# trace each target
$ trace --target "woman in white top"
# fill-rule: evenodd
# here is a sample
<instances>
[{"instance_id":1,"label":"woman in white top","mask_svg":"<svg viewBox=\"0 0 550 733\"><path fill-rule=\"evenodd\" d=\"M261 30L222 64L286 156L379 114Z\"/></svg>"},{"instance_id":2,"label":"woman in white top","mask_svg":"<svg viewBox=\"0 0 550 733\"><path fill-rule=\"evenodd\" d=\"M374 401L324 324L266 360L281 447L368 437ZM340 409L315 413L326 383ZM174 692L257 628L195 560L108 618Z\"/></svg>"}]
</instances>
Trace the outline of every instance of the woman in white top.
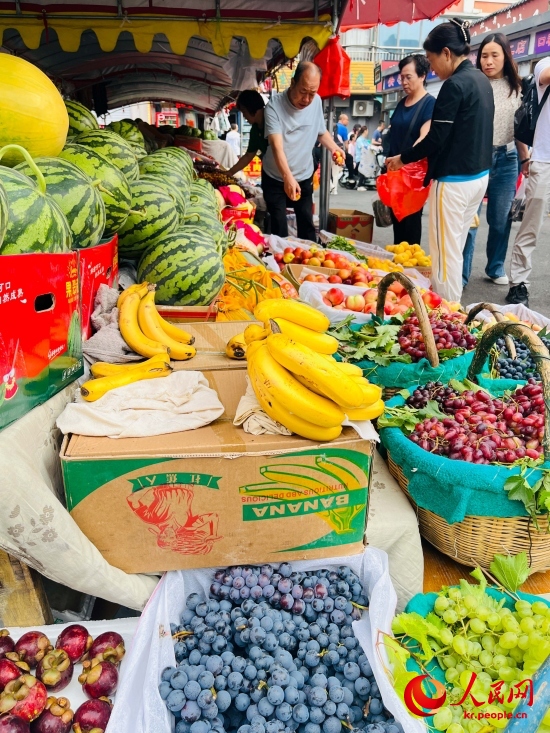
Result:
<instances>
[{"instance_id":1,"label":"woman in white top","mask_svg":"<svg viewBox=\"0 0 550 733\"><path fill-rule=\"evenodd\" d=\"M487 244L487 264L485 270L487 279L498 285L508 285L508 280L504 267L510 234L511 222L509 215L516 188L520 165L524 175L528 175L529 154L527 146L514 140L514 115L521 103L521 81L506 37L500 33L489 35L484 39L478 51L477 66L490 80L493 91L495 107L493 142L493 158L487 193L487 221L489 225ZM470 276L477 229L470 229L463 254L463 284L466 285Z\"/></svg>"}]
</instances>

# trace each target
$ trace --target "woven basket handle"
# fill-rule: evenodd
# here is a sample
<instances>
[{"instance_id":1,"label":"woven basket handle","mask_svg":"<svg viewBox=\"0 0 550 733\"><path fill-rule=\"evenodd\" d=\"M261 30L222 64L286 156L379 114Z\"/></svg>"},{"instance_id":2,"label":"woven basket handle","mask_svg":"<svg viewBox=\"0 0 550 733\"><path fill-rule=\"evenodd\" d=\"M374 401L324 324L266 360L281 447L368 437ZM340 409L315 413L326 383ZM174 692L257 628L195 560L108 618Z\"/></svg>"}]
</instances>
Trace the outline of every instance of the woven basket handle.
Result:
<instances>
[{"instance_id":1,"label":"woven basket handle","mask_svg":"<svg viewBox=\"0 0 550 733\"><path fill-rule=\"evenodd\" d=\"M465 324L469 324L481 311L486 310L490 312L495 318L498 323L507 321L504 315L500 312L494 304L488 303L480 303L469 311ZM516 359L517 353L512 339L509 335L505 335L505 341L506 347L511 359Z\"/></svg>"},{"instance_id":2,"label":"woven basket handle","mask_svg":"<svg viewBox=\"0 0 550 733\"><path fill-rule=\"evenodd\" d=\"M505 321L492 326L485 332L477 346L473 360L468 371L467 378L473 381L480 373L489 355L490 350L498 339L508 334L512 335L527 346L539 370L542 382L545 405L545 419L543 445L545 462L550 460L550 355L548 350L537 334L529 327L523 324Z\"/></svg>"},{"instance_id":3,"label":"woven basket handle","mask_svg":"<svg viewBox=\"0 0 550 733\"><path fill-rule=\"evenodd\" d=\"M415 312L419 320L419 324L426 348L427 359L432 367L439 367L439 357L433 333L430 324L426 307L418 291L412 281L401 272L390 272L378 283L378 293L376 313L378 318L384 318L384 308L386 295L390 285L395 281L399 282L407 291L412 301Z\"/></svg>"}]
</instances>

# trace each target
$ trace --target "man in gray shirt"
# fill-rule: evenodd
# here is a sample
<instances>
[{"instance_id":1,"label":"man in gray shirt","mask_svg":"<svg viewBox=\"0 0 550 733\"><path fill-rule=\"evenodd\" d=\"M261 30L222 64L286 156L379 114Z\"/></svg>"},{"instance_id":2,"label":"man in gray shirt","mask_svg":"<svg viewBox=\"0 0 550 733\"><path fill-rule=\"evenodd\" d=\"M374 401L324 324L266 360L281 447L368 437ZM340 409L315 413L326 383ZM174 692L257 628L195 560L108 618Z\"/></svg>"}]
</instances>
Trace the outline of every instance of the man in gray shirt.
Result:
<instances>
[{"instance_id":1,"label":"man in gray shirt","mask_svg":"<svg viewBox=\"0 0 550 733\"><path fill-rule=\"evenodd\" d=\"M313 148L317 140L331 152L339 155L339 148L326 128L321 99L317 94L321 77L320 69L312 62L299 62L289 88L286 92L274 95L265 109L265 134L270 143L262 162L262 187L267 209L271 217L271 232L282 237L288 236L286 213L287 206L293 208L296 215L298 237L316 242L315 228L313 224Z\"/></svg>"}]
</instances>

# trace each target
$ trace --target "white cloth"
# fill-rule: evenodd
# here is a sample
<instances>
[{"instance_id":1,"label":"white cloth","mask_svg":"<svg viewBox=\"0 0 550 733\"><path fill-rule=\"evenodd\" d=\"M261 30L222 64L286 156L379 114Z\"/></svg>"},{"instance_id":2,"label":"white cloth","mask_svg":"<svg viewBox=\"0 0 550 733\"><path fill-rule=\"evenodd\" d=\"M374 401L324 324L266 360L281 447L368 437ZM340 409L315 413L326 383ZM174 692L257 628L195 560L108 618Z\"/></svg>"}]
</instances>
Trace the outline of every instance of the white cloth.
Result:
<instances>
[{"instance_id":1,"label":"white cloth","mask_svg":"<svg viewBox=\"0 0 550 733\"><path fill-rule=\"evenodd\" d=\"M532 161L529 167L530 174L527 180L523 218L513 246L510 267L510 285L518 285L523 282L528 286L532 268L532 255L537 244L537 240L548 211L550 202L550 153L548 162ZM550 138L550 126L547 134ZM545 106L550 104L549 99Z\"/></svg>"},{"instance_id":2,"label":"white cloth","mask_svg":"<svg viewBox=\"0 0 550 733\"><path fill-rule=\"evenodd\" d=\"M239 131L232 130L226 134L226 142L232 147L238 157L241 151L241 137Z\"/></svg>"},{"instance_id":3,"label":"white cloth","mask_svg":"<svg viewBox=\"0 0 550 733\"><path fill-rule=\"evenodd\" d=\"M59 454L62 435L55 425L58 416L72 397L76 387L77 383L71 385L0 432L0 547L53 581L83 593L102 598L138 610L142 610L159 579L141 574L128 574L110 565L80 529L64 506L64 489Z\"/></svg>"},{"instance_id":4,"label":"white cloth","mask_svg":"<svg viewBox=\"0 0 550 733\"><path fill-rule=\"evenodd\" d=\"M463 252L469 229L488 186L488 174L475 180L462 182L444 182L436 180L432 184L429 197L429 242L432 265L432 286L435 292L450 301L460 301L463 288L462 282Z\"/></svg>"},{"instance_id":5,"label":"white cloth","mask_svg":"<svg viewBox=\"0 0 550 733\"><path fill-rule=\"evenodd\" d=\"M531 160L539 162L550 163L550 97L540 112L535 131ZM535 67L534 73L537 84L537 88L539 104L546 90L548 85L542 86L539 85L539 79L542 72L550 66L550 56L538 62Z\"/></svg>"},{"instance_id":6,"label":"white cloth","mask_svg":"<svg viewBox=\"0 0 550 733\"><path fill-rule=\"evenodd\" d=\"M75 434L116 438L141 437L159 435L196 429L208 425L223 414L224 409L215 390L211 389L202 373L195 371L177 371L166 377L141 381L111 390L95 402L87 402L78 394L76 403L69 404L57 420L58 427L65 434Z\"/></svg>"},{"instance_id":7,"label":"white cloth","mask_svg":"<svg viewBox=\"0 0 550 733\"><path fill-rule=\"evenodd\" d=\"M238 405L233 423L236 426L242 426L244 431L252 435L271 434L292 435L291 431L284 426L270 418L262 409L247 376L247 389L245 394L241 399Z\"/></svg>"},{"instance_id":8,"label":"white cloth","mask_svg":"<svg viewBox=\"0 0 550 733\"><path fill-rule=\"evenodd\" d=\"M202 140L202 146L204 153L218 162L223 168L228 169L232 168L238 161L238 156L232 146L227 142L223 140Z\"/></svg>"}]
</instances>

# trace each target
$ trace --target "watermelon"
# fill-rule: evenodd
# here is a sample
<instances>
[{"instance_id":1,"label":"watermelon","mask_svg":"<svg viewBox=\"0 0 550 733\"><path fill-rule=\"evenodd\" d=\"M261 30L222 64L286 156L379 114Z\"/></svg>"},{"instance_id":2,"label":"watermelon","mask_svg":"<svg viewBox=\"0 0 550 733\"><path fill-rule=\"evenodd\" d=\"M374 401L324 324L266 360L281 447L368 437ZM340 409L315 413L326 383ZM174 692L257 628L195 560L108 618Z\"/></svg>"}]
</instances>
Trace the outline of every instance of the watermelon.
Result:
<instances>
[{"instance_id":1,"label":"watermelon","mask_svg":"<svg viewBox=\"0 0 550 733\"><path fill-rule=\"evenodd\" d=\"M180 168L190 183L195 176L195 173L192 159L190 155L181 148L175 147L166 147L155 151L153 155L156 159L160 158L164 159L168 158L172 163Z\"/></svg>"},{"instance_id":2,"label":"watermelon","mask_svg":"<svg viewBox=\"0 0 550 733\"><path fill-rule=\"evenodd\" d=\"M143 148L145 147L145 141L143 135L134 121L129 119L122 119L124 120L115 121L107 125L106 129L111 131L119 135L128 142L132 142Z\"/></svg>"},{"instance_id":3,"label":"watermelon","mask_svg":"<svg viewBox=\"0 0 550 733\"><path fill-rule=\"evenodd\" d=\"M158 304L173 305L210 305L222 289L225 279L225 273L222 258L213 247L197 243L180 232L176 232L159 240L157 244L148 248L139 263L137 273L139 282L146 281L157 285L155 299Z\"/></svg>"},{"instance_id":4,"label":"watermelon","mask_svg":"<svg viewBox=\"0 0 550 733\"><path fill-rule=\"evenodd\" d=\"M184 226L179 228L190 236L199 236L203 237L216 248L217 251L223 256L227 248L227 234L223 225L219 222L207 217L199 217L201 218L190 217L186 215L184 222Z\"/></svg>"},{"instance_id":5,"label":"watermelon","mask_svg":"<svg viewBox=\"0 0 550 733\"><path fill-rule=\"evenodd\" d=\"M65 100L65 105L69 118L69 136L75 136L87 131L99 129L99 125L97 120L93 113L86 107L82 104L78 102L70 100Z\"/></svg>"},{"instance_id":6,"label":"watermelon","mask_svg":"<svg viewBox=\"0 0 550 733\"><path fill-rule=\"evenodd\" d=\"M140 175L153 175L162 177L172 186L178 189L186 199L190 188L189 182L179 166L175 165L173 160L164 156L158 156L158 151L143 158L139 162L139 169Z\"/></svg>"},{"instance_id":7,"label":"watermelon","mask_svg":"<svg viewBox=\"0 0 550 733\"><path fill-rule=\"evenodd\" d=\"M59 157L72 163L89 176L97 187L105 206L106 218L104 237L112 237L125 222L129 214L131 203L131 198L128 181L120 170L107 159L92 149L76 144L72 144L65 147Z\"/></svg>"},{"instance_id":8,"label":"watermelon","mask_svg":"<svg viewBox=\"0 0 550 733\"><path fill-rule=\"evenodd\" d=\"M86 247L97 244L103 235L106 219L105 207L100 194L90 178L75 165L69 161L58 158L37 158L34 162L43 174L46 184L47 193L55 200L65 215L71 229L73 247ZM22 163L15 167L36 182L36 174L27 163Z\"/></svg>"},{"instance_id":9,"label":"watermelon","mask_svg":"<svg viewBox=\"0 0 550 733\"><path fill-rule=\"evenodd\" d=\"M6 231L8 222L8 200L6 191L2 183L0 181L0 252Z\"/></svg>"},{"instance_id":10,"label":"watermelon","mask_svg":"<svg viewBox=\"0 0 550 733\"><path fill-rule=\"evenodd\" d=\"M153 245L158 239L174 232L179 224L179 218L174 200L163 188L153 181L138 180L131 183L130 188L132 199L132 210L127 220L118 232L119 242L119 252L122 257L133 259L138 259L149 245Z\"/></svg>"},{"instance_id":11,"label":"watermelon","mask_svg":"<svg viewBox=\"0 0 550 733\"><path fill-rule=\"evenodd\" d=\"M216 210L218 210L218 201L214 188L207 180L199 178L191 184L190 191L190 199L192 203L203 203L208 202L211 204L215 205Z\"/></svg>"},{"instance_id":12,"label":"watermelon","mask_svg":"<svg viewBox=\"0 0 550 733\"><path fill-rule=\"evenodd\" d=\"M143 147L138 144L131 141L126 141L133 151L138 161L147 155L147 152L144 147Z\"/></svg>"},{"instance_id":13,"label":"watermelon","mask_svg":"<svg viewBox=\"0 0 550 733\"><path fill-rule=\"evenodd\" d=\"M119 135L108 130L97 130L84 133L80 135L76 138L75 143L94 150L122 171L129 182L139 178L139 171L137 159L132 149L124 139Z\"/></svg>"},{"instance_id":14,"label":"watermelon","mask_svg":"<svg viewBox=\"0 0 550 733\"><path fill-rule=\"evenodd\" d=\"M186 201L180 190L172 186L166 179L159 175L146 174L141 176L140 177L139 181L147 181L156 183L159 186L173 198L178 214L180 224L184 225Z\"/></svg>"},{"instance_id":15,"label":"watermelon","mask_svg":"<svg viewBox=\"0 0 550 733\"><path fill-rule=\"evenodd\" d=\"M41 252L55 253L67 251L71 247L72 237L69 225L62 211L52 197L39 189L31 179L18 171L0 165L0 181L6 190L8 209L8 223L0 254L17 254Z\"/></svg>"}]
</instances>

